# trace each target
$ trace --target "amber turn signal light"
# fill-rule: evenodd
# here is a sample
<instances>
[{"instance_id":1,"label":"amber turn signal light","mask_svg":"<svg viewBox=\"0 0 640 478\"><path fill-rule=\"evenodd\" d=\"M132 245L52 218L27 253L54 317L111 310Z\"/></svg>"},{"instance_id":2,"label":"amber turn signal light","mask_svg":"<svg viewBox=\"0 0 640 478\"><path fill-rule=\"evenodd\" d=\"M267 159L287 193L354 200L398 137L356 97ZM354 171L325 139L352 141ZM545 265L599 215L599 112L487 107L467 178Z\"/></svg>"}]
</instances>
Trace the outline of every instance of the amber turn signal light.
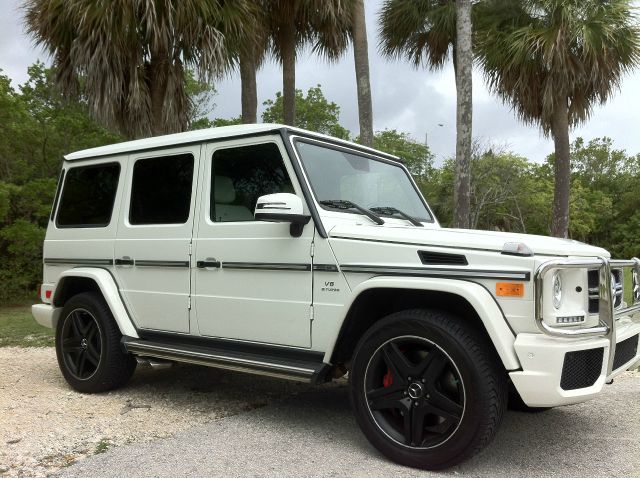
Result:
<instances>
[{"instance_id":1,"label":"amber turn signal light","mask_svg":"<svg viewBox=\"0 0 640 478\"><path fill-rule=\"evenodd\" d=\"M524 297L524 283L497 282L496 285L496 295L506 297Z\"/></svg>"}]
</instances>

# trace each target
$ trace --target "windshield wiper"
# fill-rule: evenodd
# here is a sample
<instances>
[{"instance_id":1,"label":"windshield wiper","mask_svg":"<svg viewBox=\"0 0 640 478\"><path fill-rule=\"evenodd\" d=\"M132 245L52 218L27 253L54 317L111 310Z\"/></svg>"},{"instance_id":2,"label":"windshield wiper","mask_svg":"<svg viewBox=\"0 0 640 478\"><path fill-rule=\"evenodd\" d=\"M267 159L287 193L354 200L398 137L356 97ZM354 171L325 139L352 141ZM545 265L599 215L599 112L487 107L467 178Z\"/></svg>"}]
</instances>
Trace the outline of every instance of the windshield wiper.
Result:
<instances>
[{"instance_id":1,"label":"windshield wiper","mask_svg":"<svg viewBox=\"0 0 640 478\"><path fill-rule=\"evenodd\" d=\"M415 218L398 209L394 207L388 206L383 207L374 207L369 209L377 214L390 215L388 216L398 215L407 220L412 224L419 227L424 227L424 225Z\"/></svg>"},{"instance_id":2,"label":"windshield wiper","mask_svg":"<svg viewBox=\"0 0 640 478\"><path fill-rule=\"evenodd\" d=\"M366 216L374 222L379 225L386 223L383 219L368 209L358 205L350 201L346 200L324 200L318 202L322 205L337 209L354 209Z\"/></svg>"}]
</instances>

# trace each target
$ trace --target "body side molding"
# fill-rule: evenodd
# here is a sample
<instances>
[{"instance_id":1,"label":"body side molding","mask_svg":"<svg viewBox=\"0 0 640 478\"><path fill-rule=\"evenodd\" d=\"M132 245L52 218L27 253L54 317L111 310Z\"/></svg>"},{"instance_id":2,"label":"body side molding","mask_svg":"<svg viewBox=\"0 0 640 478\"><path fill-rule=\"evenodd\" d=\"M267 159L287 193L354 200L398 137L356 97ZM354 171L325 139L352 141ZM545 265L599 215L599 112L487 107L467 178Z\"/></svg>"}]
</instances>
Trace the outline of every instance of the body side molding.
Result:
<instances>
[{"instance_id":1,"label":"body side molding","mask_svg":"<svg viewBox=\"0 0 640 478\"><path fill-rule=\"evenodd\" d=\"M527 271L480 270L461 267L441 268L443 267L412 267L396 266L374 265L355 265L343 264L339 267L343 273L363 273L390 276L419 277L440 277L445 278L478 279L517 280L530 281L531 273Z\"/></svg>"}]
</instances>

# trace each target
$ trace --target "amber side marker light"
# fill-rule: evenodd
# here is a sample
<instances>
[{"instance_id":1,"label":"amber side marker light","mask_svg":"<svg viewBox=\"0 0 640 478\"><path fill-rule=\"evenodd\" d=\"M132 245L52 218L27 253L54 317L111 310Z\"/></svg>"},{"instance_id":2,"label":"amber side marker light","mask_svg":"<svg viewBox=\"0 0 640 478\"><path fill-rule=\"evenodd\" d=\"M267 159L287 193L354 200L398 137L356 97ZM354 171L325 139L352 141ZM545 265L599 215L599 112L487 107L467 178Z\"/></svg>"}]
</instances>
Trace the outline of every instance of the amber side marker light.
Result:
<instances>
[{"instance_id":1,"label":"amber side marker light","mask_svg":"<svg viewBox=\"0 0 640 478\"><path fill-rule=\"evenodd\" d=\"M524 297L524 283L497 282L496 285L496 295L506 297Z\"/></svg>"}]
</instances>

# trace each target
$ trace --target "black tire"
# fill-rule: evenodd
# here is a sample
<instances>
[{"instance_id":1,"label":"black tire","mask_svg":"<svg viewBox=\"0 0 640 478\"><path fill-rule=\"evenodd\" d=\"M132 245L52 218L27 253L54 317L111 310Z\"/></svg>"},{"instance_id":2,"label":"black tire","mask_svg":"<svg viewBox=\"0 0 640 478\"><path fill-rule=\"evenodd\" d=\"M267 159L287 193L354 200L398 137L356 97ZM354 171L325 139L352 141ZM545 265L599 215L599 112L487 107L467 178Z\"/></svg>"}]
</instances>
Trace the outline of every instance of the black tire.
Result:
<instances>
[{"instance_id":1,"label":"black tire","mask_svg":"<svg viewBox=\"0 0 640 478\"><path fill-rule=\"evenodd\" d=\"M514 411L534 414L544 412L549 410L554 407L530 407L524 402L512 383L510 382L509 387L508 410Z\"/></svg>"},{"instance_id":2,"label":"black tire","mask_svg":"<svg viewBox=\"0 0 640 478\"><path fill-rule=\"evenodd\" d=\"M506 373L490 341L480 332L471 327L465 326L461 319L443 311L415 309L392 314L373 325L363 336L356 347L349 376L351 401L358 424L369 441L388 458L403 465L433 470L446 468L459 463L477 453L491 441L499 426L506 408L508 391Z\"/></svg>"},{"instance_id":3,"label":"black tire","mask_svg":"<svg viewBox=\"0 0 640 478\"><path fill-rule=\"evenodd\" d=\"M78 294L68 300L63 309L56 328L56 353L59 366L64 377L71 387L83 393L98 393L117 388L127 383L136 368L136 359L122 350L120 343L122 336L108 306L99 294L92 292Z\"/></svg>"}]
</instances>

